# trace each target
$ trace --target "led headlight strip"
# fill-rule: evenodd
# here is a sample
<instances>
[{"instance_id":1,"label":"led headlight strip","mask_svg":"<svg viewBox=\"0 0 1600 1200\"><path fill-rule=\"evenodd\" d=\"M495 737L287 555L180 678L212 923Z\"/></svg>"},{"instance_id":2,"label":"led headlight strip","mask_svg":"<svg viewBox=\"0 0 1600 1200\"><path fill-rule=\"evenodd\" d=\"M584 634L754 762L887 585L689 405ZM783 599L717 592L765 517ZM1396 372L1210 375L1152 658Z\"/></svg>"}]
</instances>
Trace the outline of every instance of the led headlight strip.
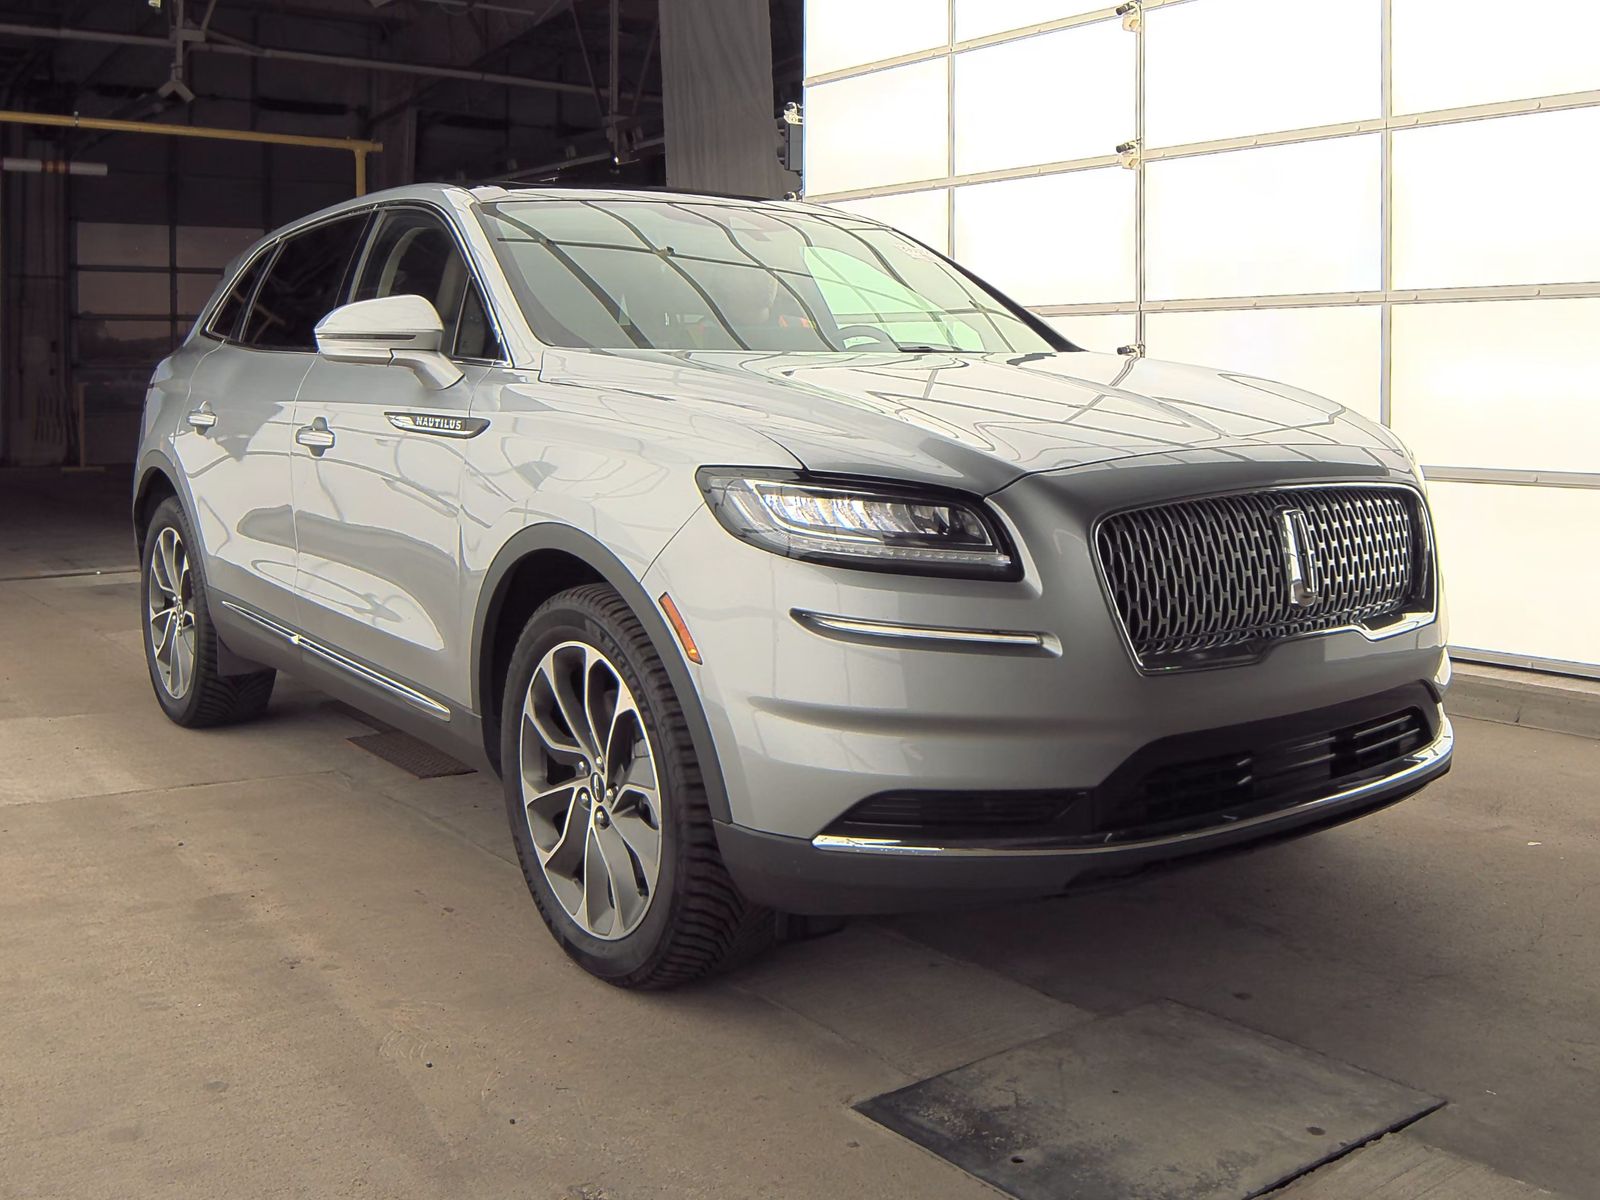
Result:
<instances>
[{"instance_id":1,"label":"led headlight strip","mask_svg":"<svg viewBox=\"0 0 1600 1200\"><path fill-rule=\"evenodd\" d=\"M916 488L868 479L807 476L798 472L702 468L698 478L711 509L726 529L743 540L786 557L865 569L989 579L1019 578L1020 567L999 525L978 498L939 489Z\"/></svg>"}]
</instances>

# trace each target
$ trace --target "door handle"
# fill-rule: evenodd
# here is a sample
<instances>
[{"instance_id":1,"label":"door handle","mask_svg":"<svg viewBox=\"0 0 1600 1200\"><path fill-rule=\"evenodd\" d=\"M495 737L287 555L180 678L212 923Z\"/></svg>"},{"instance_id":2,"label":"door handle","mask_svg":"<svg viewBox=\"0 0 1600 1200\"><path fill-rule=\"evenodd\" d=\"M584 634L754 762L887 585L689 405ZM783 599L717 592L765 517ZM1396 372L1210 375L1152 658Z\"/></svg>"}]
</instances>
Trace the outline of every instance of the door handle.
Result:
<instances>
[{"instance_id":1,"label":"door handle","mask_svg":"<svg viewBox=\"0 0 1600 1200\"><path fill-rule=\"evenodd\" d=\"M187 423L196 431L203 432L215 426L217 422L217 416L205 403L189 412L186 417Z\"/></svg>"},{"instance_id":2,"label":"door handle","mask_svg":"<svg viewBox=\"0 0 1600 1200\"><path fill-rule=\"evenodd\" d=\"M310 449L313 454L319 456L336 443L335 433L328 428L325 418L319 416L309 425L299 428L294 436L297 443Z\"/></svg>"}]
</instances>

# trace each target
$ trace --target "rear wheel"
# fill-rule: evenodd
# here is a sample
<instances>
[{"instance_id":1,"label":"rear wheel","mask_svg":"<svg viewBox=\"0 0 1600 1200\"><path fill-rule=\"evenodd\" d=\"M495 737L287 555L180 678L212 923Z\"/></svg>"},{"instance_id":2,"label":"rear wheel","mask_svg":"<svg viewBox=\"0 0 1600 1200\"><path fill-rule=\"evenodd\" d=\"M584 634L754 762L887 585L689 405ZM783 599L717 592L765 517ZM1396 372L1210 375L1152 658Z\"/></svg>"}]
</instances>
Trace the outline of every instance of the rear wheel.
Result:
<instances>
[{"instance_id":1,"label":"rear wheel","mask_svg":"<svg viewBox=\"0 0 1600 1200\"><path fill-rule=\"evenodd\" d=\"M222 725L251 719L266 709L275 681L275 671L266 670L243 675L224 676L218 669L217 636L209 614L207 593L196 550L197 545L179 501L171 497L157 507L146 534L142 572L142 604L146 659L155 694L167 716L179 725L194 728Z\"/></svg>"},{"instance_id":2,"label":"rear wheel","mask_svg":"<svg viewBox=\"0 0 1600 1200\"><path fill-rule=\"evenodd\" d=\"M547 926L566 952L592 974L619 986L661 989L711 974L753 954L773 940L774 914L747 902L734 886L718 853L701 772L678 699L652 643L634 613L612 588L588 584L557 595L533 614L513 651L502 713L502 760L508 814L525 878Z\"/></svg>"}]
</instances>

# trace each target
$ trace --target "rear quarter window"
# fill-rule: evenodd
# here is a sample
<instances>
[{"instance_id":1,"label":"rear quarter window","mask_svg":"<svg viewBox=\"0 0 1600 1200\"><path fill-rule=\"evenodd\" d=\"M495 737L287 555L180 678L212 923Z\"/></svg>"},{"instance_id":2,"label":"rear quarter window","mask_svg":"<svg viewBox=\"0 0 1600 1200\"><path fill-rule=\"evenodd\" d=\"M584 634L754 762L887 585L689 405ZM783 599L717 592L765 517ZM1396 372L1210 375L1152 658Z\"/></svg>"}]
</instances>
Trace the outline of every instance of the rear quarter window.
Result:
<instances>
[{"instance_id":1,"label":"rear quarter window","mask_svg":"<svg viewBox=\"0 0 1600 1200\"><path fill-rule=\"evenodd\" d=\"M206 328L213 336L230 340L237 338L243 313L274 254L274 250L270 248L258 254L255 259L236 275L234 281L214 313Z\"/></svg>"}]
</instances>

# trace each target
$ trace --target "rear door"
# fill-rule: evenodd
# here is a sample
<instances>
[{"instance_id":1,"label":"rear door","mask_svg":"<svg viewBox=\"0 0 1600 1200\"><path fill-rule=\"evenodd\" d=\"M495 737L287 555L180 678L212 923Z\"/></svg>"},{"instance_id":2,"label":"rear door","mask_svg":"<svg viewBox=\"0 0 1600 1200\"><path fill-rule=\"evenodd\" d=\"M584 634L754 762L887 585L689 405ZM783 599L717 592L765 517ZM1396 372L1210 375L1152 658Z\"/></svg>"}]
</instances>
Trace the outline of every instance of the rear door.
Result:
<instances>
[{"instance_id":1,"label":"rear door","mask_svg":"<svg viewBox=\"0 0 1600 1200\"><path fill-rule=\"evenodd\" d=\"M447 389L430 389L409 367L317 360L300 387L294 418L297 427L326 428L333 444L315 451L297 447L293 464L299 625L308 636L431 698L464 705L468 691L465 648L460 645L462 598L459 510L465 446L477 427L469 415L475 386L502 354L474 274L449 223L429 208L398 206L380 210L356 268L351 301L412 293L433 302L445 329L444 350L462 370L464 378Z\"/></svg>"},{"instance_id":2,"label":"rear door","mask_svg":"<svg viewBox=\"0 0 1600 1200\"><path fill-rule=\"evenodd\" d=\"M311 331L317 319L337 303L366 215L326 221L265 248L245 267L209 322L206 334L219 344L196 365L190 388L188 414L173 444L189 486L212 591L283 622L293 620L295 546L290 474L294 398L315 357Z\"/></svg>"}]
</instances>

